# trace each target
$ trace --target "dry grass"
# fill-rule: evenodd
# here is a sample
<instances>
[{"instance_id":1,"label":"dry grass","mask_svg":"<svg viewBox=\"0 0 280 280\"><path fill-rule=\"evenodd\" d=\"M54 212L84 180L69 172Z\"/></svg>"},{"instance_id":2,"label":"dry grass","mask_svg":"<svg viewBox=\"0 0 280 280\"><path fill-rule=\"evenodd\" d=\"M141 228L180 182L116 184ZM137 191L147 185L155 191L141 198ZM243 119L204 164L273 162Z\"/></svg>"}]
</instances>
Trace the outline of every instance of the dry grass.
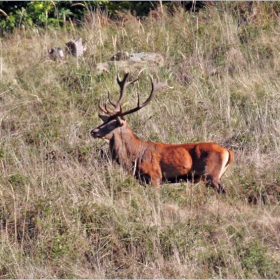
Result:
<instances>
[{"instance_id":1,"label":"dry grass","mask_svg":"<svg viewBox=\"0 0 280 280\"><path fill-rule=\"evenodd\" d=\"M0 172L0 276L7 278L280 278L279 234L280 166L280 111L278 54L280 50L279 21L268 3L255 3L258 14L251 18L249 12L236 12L234 3L218 3L196 14L183 12L180 8L171 15L165 10L140 22L129 14L127 23L115 23L107 19L106 14L97 12L88 16L81 29L74 28L19 31L0 42L0 119L1 123ZM98 99L109 90L115 95L118 91L116 77L117 69L99 76L92 75L92 64L107 60L118 51L138 52L159 51L165 56L166 64L157 74L161 80L167 79L174 88L160 91L148 107L128 118L131 126L140 139L176 143L191 141L214 141L235 151L236 160L222 179L228 191L228 196L221 196L199 184L164 185L160 191L139 184L131 175L101 156L101 150L107 151L106 143L90 137L89 131L100 123L98 116ZM81 36L89 43L85 57L78 60L70 57L63 64L46 60L47 47L60 46L76 36ZM150 89L146 70L141 81L128 90L125 107L130 108L136 104L136 91L141 91L144 100ZM242 15L250 20L241 23Z\"/></svg>"}]
</instances>

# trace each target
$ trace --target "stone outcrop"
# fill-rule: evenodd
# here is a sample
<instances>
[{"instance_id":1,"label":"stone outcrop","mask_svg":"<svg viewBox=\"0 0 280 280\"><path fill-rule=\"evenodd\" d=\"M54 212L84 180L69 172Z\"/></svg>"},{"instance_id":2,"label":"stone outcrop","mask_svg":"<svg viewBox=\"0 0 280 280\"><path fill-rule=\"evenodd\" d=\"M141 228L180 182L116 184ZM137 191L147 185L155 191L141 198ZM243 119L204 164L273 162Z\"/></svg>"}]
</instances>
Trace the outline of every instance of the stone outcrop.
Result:
<instances>
[{"instance_id":1,"label":"stone outcrop","mask_svg":"<svg viewBox=\"0 0 280 280\"><path fill-rule=\"evenodd\" d=\"M129 54L126 52L119 52L112 57L109 61L101 63L94 64L93 70L96 74L100 74L103 72L110 72L112 68L117 68L118 70L122 70L126 72L137 72L143 69L149 69L149 72L157 72L160 67L164 66L164 60L163 56L159 53L155 52L151 52L145 53L145 52Z\"/></svg>"}]
</instances>

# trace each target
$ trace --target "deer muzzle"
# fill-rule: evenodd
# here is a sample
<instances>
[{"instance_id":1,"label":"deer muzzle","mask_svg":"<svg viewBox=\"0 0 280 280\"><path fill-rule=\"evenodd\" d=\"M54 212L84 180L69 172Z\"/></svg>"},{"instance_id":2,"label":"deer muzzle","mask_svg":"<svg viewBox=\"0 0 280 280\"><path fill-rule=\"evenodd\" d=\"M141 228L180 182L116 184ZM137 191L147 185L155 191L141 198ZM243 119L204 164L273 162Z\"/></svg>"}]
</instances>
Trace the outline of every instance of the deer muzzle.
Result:
<instances>
[{"instance_id":1,"label":"deer muzzle","mask_svg":"<svg viewBox=\"0 0 280 280\"><path fill-rule=\"evenodd\" d=\"M92 137L96 138L100 138L101 137L98 133L99 129L93 129L93 131L92 129L90 133Z\"/></svg>"}]
</instances>

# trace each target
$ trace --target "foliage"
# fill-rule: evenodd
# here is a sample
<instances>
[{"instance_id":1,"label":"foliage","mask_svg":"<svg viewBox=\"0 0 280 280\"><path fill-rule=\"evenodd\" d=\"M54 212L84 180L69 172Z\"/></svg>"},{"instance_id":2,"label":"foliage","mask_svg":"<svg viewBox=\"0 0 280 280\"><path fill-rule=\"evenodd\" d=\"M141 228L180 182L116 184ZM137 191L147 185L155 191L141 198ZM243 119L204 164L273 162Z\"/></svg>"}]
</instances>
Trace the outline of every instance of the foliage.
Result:
<instances>
[{"instance_id":1,"label":"foliage","mask_svg":"<svg viewBox=\"0 0 280 280\"><path fill-rule=\"evenodd\" d=\"M155 6L152 2L138 1L116 1L118 2L110 1L83 1L79 2L71 1L27 1L25 2L21 1L17 2L5 1L0 2L0 8L2 12L0 12L0 28L2 29L2 33L13 30L14 27L26 27L35 25L38 26L47 26L51 25L58 26L66 23L66 21L71 20L80 21L85 15L87 13L98 8L107 10L110 15L115 14L119 11L126 10L131 11L139 15L147 14Z\"/></svg>"},{"instance_id":2,"label":"foliage","mask_svg":"<svg viewBox=\"0 0 280 280\"><path fill-rule=\"evenodd\" d=\"M14 27L20 27L24 26L26 27L35 25L38 26L46 26L50 24L54 24L58 25L64 22L68 19L74 16L82 16L79 10L74 13L71 10L71 1L56 2L52 1L35 1L19 3L13 4L13 2L3 1L9 3L2 3L2 9L7 15L2 14L0 17L0 25L4 31L10 30Z\"/></svg>"}]
</instances>

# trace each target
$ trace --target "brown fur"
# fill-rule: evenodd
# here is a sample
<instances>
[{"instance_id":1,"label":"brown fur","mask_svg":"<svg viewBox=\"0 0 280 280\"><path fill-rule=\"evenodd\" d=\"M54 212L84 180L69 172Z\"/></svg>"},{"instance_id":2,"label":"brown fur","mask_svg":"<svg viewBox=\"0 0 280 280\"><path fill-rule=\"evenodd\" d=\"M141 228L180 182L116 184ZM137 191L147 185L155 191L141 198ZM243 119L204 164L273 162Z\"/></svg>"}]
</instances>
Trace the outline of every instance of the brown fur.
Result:
<instances>
[{"instance_id":1,"label":"brown fur","mask_svg":"<svg viewBox=\"0 0 280 280\"><path fill-rule=\"evenodd\" d=\"M189 180L196 182L203 180L206 182L206 186L211 186L219 192L225 192L220 180L227 168L234 158L233 152L222 147L214 143L188 143L176 145L152 142L141 141L133 132L124 118L125 115L138 111L150 102L156 91L164 87L168 87L167 82L155 84L151 76L152 88L150 97L141 105L138 98L138 107L123 112L121 108L121 103L123 99L126 86L133 83L139 79L127 83L128 72L121 81L118 75L117 80L121 90L118 102L114 103L108 94L109 103L116 108L113 111L103 106L99 102L99 108L110 116L98 115L103 120L103 124L91 131L91 135L95 138L101 138L109 141L110 150L113 160L117 162L129 170L134 170L134 173L138 178L151 184L158 188L163 181L167 181L176 182L180 180Z\"/></svg>"},{"instance_id":2,"label":"brown fur","mask_svg":"<svg viewBox=\"0 0 280 280\"><path fill-rule=\"evenodd\" d=\"M220 181L223 172L233 160L234 156L233 152L222 147L214 143L189 143L176 145L152 142L141 141L133 132L127 123L124 119L117 120L113 118L106 123L91 131L92 136L109 140L110 150L113 159L129 170L133 170L136 163L136 170L135 175L139 178L153 185L158 188L163 181L168 181L175 182L181 179L195 181L204 180L207 186L212 186L219 192L225 192ZM225 165L222 164L226 160Z\"/></svg>"}]
</instances>

